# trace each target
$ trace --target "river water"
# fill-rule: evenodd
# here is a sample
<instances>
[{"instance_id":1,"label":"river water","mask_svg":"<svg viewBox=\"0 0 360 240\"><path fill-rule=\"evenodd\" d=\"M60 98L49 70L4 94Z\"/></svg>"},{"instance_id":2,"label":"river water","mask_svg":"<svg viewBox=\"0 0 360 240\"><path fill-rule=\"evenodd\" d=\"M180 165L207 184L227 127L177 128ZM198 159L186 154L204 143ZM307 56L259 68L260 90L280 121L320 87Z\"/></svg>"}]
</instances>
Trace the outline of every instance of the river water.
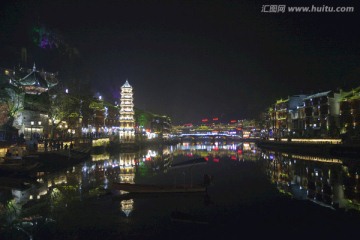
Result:
<instances>
[{"instance_id":1,"label":"river water","mask_svg":"<svg viewBox=\"0 0 360 240\"><path fill-rule=\"evenodd\" d=\"M359 163L360 159L328 159L315 156L295 155L258 149L254 143L214 143L204 142L195 144L183 143L172 146L162 146L143 149L137 152L104 153L92 155L91 159L58 172L38 172L35 177L1 176L0 215L1 224L0 239L185 239L238 239L245 236L252 237L261 237L266 236L287 238L320 237L342 238L352 235L360 224ZM202 184L206 173L213 178L206 193L132 195L112 189L112 182L164 184ZM178 163L205 156L206 163L173 169L172 164Z\"/></svg>"}]
</instances>

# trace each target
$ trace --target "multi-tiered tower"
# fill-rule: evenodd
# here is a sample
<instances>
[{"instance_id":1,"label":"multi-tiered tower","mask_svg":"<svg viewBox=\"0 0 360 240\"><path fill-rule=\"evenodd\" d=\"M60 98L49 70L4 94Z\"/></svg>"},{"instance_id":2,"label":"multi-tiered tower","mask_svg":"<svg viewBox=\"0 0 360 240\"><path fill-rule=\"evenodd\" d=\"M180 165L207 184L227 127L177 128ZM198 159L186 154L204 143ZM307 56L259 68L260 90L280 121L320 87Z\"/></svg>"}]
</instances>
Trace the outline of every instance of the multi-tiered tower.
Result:
<instances>
[{"instance_id":1,"label":"multi-tiered tower","mask_svg":"<svg viewBox=\"0 0 360 240\"><path fill-rule=\"evenodd\" d=\"M119 135L120 143L135 143L135 127L134 112L133 107L134 109L133 98L133 90L131 86L128 82L128 80L126 80L125 84L121 87L120 108L120 126Z\"/></svg>"}]
</instances>

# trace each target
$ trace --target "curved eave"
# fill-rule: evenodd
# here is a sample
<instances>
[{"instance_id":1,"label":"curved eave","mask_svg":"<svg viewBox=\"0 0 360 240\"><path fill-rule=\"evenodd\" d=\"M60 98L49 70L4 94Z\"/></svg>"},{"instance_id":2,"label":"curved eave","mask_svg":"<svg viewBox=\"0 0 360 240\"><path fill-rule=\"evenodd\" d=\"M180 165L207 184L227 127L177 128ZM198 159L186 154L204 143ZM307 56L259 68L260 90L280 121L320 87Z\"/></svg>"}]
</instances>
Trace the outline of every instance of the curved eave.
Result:
<instances>
[{"instance_id":1,"label":"curved eave","mask_svg":"<svg viewBox=\"0 0 360 240\"><path fill-rule=\"evenodd\" d=\"M34 71L33 71L27 75L19 80L18 82L22 85L25 86L34 86L44 88L49 88L49 82L38 73Z\"/></svg>"},{"instance_id":2,"label":"curved eave","mask_svg":"<svg viewBox=\"0 0 360 240\"><path fill-rule=\"evenodd\" d=\"M52 88L58 84L58 82L47 82L48 87L49 89Z\"/></svg>"},{"instance_id":3,"label":"curved eave","mask_svg":"<svg viewBox=\"0 0 360 240\"><path fill-rule=\"evenodd\" d=\"M9 82L9 84L16 87L20 87L21 85L18 81L14 79L10 79Z\"/></svg>"}]
</instances>

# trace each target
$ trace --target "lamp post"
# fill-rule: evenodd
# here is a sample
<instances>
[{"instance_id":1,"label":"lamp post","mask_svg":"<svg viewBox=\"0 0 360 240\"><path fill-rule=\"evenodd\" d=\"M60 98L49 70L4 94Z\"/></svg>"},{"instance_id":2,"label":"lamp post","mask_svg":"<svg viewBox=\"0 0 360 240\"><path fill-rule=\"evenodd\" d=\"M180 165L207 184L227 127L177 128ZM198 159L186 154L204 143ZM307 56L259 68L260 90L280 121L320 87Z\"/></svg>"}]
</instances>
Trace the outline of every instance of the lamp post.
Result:
<instances>
[{"instance_id":1,"label":"lamp post","mask_svg":"<svg viewBox=\"0 0 360 240\"><path fill-rule=\"evenodd\" d=\"M32 141L32 130L34 123L34 121L29 122L31 123L31 136L30 137Z\"/></svg>"},{"instance_id":2,"label":"lamp post","mask_svg":"<svg viewBox=\"0 0 360 240\"><path fill-rule=\"evenodd\" d=\"M40 121L38 121L39 129L39 137L41 137L40 132L41 134L41 126L42 122Z\"/></svg>"}]
</instances>

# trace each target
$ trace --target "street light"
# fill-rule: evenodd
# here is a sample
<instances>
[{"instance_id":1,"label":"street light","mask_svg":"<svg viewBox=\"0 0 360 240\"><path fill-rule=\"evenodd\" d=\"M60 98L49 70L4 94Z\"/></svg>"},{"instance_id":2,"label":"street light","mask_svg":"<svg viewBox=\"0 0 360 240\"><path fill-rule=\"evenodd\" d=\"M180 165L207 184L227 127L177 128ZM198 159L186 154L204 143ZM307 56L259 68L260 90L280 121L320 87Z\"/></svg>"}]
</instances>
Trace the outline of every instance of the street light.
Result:
<instances>
[{"instance_id":1,"label":"street light","mask_svg":"<svg viewBox=\"0 0 360 240\"><path fill-rule=\"evenodd\" d=\"M108 116L108 108L106 107L103 109L105 110L104 113L104 127L106 127L106 120Z\"/></svg>"},{"instance_id":2,"label":"street light","mask_svg":"<svg viewBox=\"0 0 360 240\"><path fill-rule=\"evenodd\" d=\"M31 123L31 136L30 136L32 140L32 130L34 123L34 121L29 122Z\"/></svg>"},{"instance_id":3,"label":"street light","mask_svg":"<svg viewBox=\"0 0 360 240\"><path fill-rule=\"evenodd\" d=\"M41 126L42 122L40 121L38 121L39 129L39 137L41 132L41 135L45 134L43 133L45 132L41 131Z\"/></svg>"}]
</instances>

